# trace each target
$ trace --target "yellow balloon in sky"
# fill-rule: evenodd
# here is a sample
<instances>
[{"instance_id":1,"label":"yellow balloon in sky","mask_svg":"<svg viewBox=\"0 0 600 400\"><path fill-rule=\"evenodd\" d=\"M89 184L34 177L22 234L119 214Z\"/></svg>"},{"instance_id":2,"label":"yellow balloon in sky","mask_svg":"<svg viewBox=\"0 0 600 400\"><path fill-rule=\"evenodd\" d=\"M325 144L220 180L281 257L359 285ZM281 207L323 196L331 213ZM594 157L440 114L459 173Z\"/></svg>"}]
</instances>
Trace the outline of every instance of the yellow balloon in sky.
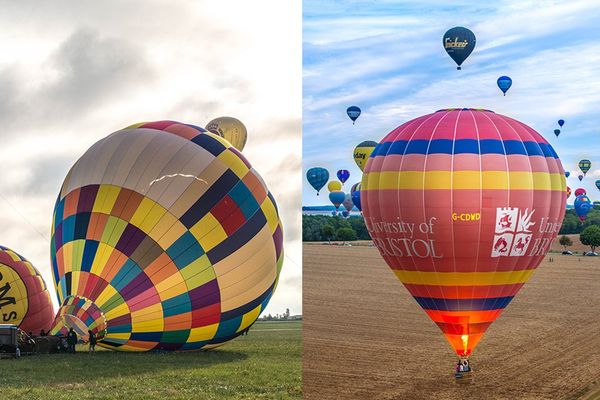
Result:
<instances>
[{"instance_id":1,"label":"yellow balloon in sky","mask_svg":"<svg viewBox=\"0 0 600 400\"><path fill-rule=\"evenodd\" d=\"M340 191L341 191L342 187L342 183L338 181L330 181L327 186L329 191L329 192Z\"/></svg>"},{"instance_id":2,"label":"yellow balloon in sky","mask_svg":"<svg viewBox=\"0 0 600 400\"><path fill-rule=\"evenodd\" d=\"M206 126L207 130L224 138L234 146L237 150L241 151L244 149L247 139L247 129L241 121L235 118L225 116L211 120Z\"/></svg>"},{"instance_id":3,"label":"yellow balloon in sky","mask_svg":"<svg viewBox=\"0 0 600 400\"><path fill-rule=\"evenodd\" d=\"M355 147L353 154L354 159L359 168L363 171L367 161L374 149L377 145L377 142L371 141L363 141Z\"/></svg>"}]
</instances>

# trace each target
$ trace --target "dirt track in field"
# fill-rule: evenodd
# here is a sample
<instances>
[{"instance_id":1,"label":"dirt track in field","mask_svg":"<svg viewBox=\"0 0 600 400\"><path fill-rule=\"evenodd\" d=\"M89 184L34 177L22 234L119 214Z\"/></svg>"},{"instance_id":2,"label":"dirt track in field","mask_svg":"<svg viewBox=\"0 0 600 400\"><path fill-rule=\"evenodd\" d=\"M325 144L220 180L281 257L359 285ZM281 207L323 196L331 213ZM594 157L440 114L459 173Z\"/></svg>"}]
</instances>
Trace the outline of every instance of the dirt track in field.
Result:
<instances>
[{"instance_id":1,"label":"dirt track in field","mask_svg":"<svg viewBox=\"0 0 600 400\"><path fill-rule=\"evenodd\" d=\"M490 327L471 358L474 369L473 382L457 384L452 374L456 357L438 328L424 313L380 257L376 248L364 246L345 247L305 243L303 250L303 276L304 317L303 390L306 399L579 399L591 389L599 389L591 383L600 379L600 257L585 257L554 255L555 263L544 261L498 320Z\"/></svg>"}]
</instances>

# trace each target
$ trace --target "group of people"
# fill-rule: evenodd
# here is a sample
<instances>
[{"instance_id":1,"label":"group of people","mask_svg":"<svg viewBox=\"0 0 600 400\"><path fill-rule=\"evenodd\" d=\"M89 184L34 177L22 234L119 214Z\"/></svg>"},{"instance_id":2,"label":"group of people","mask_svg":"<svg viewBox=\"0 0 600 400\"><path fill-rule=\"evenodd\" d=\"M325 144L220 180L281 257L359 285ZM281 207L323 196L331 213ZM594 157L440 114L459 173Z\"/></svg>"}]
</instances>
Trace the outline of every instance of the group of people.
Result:
<instances>
[{"instance_id":1,"label":"group of people","mask_svg":"<svg viewBox=\"0 0 600 400\"><path fill-rule=\"evenodd\" d=\"M471 371L471 368L467 359L461 360L459 359L456 365L456 373L469 372Z\"/></svg>"},{"instance_id":2,"label":"group of people","mask_svg":"<svg viewBox=\"0 0 600 400\"><path fill-rule=\"evenodd\" d=\"M76 353L76 345L78 341L78 336L74 329L70 328L65 339L66 343L66 351L70 353ZM95 352L95 347L97 342L97 338L95 334L90 330L88 330L88 337L89 351L90 353Z\"/></svg>"}]
</instances>

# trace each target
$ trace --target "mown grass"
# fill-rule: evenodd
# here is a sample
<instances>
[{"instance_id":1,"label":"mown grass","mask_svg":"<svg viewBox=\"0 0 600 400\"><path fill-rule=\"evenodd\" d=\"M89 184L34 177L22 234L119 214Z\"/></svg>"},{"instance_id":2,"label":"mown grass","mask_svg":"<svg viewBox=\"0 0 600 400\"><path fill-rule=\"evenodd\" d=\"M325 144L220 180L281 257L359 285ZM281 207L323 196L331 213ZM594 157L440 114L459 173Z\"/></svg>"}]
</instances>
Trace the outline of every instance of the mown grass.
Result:
<instances>
[{"instance_id":1,"label":"mown grass","mask_svg":"<svg viewBox=\"0 0 600 400\"><path fill-rule=\"evenodd\" d=\"M248 336L242 336L219 348L207 352L185 353L132 353L116 352L102 349L93 354L88 354L86 346L78 346L78 354L61 354L26 356L19 360L5 359L0 360L0 391L2 399L163 399L292 399L301 398L301 365L302 343L301 322L257 322Z\"/></svg>"}]
</instances>

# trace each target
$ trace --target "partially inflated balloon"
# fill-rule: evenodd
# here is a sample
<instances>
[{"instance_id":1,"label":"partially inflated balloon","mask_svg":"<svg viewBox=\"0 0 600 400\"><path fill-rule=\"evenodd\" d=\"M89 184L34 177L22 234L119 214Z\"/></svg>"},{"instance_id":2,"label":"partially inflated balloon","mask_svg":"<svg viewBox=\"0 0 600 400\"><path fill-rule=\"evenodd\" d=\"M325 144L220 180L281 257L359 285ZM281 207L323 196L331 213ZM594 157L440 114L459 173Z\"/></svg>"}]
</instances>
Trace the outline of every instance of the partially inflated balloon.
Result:
<instances>
[{"instance_id":1,"label":"partially inflated balloon","mask_svg":"<svg viewBox=\"0 0 600 400\"><path fill-rule=\"evenodd\" d=\"M340 191L331 191L333 192L329 193L329 198L331 202L334 206L336 210L338 209L340 205L344 202L345 196L344 192Z\"/></svg>"},{"instance_id":2,"label":"partially inflated balloon","mask_svg":"<svg viewBox=\"0 0 600 400\"><path fill-rule=\"evenodd\" d=\"M593 207L591 201L587 195L581 195L575 198L574 204L574 208L577 215L582 223L586 218L588 213Z\"/></svg>"},{"instance_id":3,"label":"partially inflated balloon","mask_svg":"<svg viewBox=\"0 0 600 400\"><path fill-rule=\"evenodd\" d=\"M450 109L423 116L405 123L391 132L380 142L367 163L361 186L361 200L366 226L381 255L419 304L443 332L458 355L465 356L471 353L487 329L509 303L543 259L561 226L566 204L564 171L556 153L543 137L526 125L513 119L486 110L464 109Z\"/></svg>"},{"instance_id":4,"label":"partially inflated balloon","mask_svg":"<svg viewBox=\"0 0 600 400\"><path fill-rule=\"evenodd\" d=\"M354 159L358 167L363 171L366 164L367 160L376 146L377 146L377 142L373 141L363 141L355 147L353 154Z\"/></svg>"},{"instance_id":5,"label":"partially inflated balloon","mask_svg":"<svg viewBox=\"0 0 600 400\"><path fill-rule=\"evenodd\" d=\"M587 194L585 189L581 188L579 188L575 190L575 195L576 197Z\"/></svg>"},{"instance_id":6,"label":"partially inflated balloon","mask_svg":"<svg viewBox=\"0 0 600 400\"><path fill-rule=\"evenodd\" d=\"M14 324L24 331L37 334L42 330L49 330L54 318L54 312L49 292L39 272L28 260L7 247L0 246L0 324Z\"/></svg>"},{"instance_id":7,"label":"partially inflated balloon","mask_svg":"<svg viewBox=\"0 0 600 400\"><path fill-rule=\"evenodd\" d=\"M562 127L564 125L565 121L563 119L559 119L558 122L559 126Z\"/></svg>"},{"instance_id":8,"label":"partially inflated balloon","mask_svg":"<svg viewBox=\"0 0 600 400\"><path fill-rule=\"evenodd\" d=\"M570 187L567 186L566 190L567 192L567 199L569 198L572 192Z\"/></svg>"},{"instance_id":9,"label":"partially inflated balloon","mask_svg":"<svg viewBox=\"0 0 600 400\"><path fill-rule=\"evenodd\" d=\"M450 57L454 60L457 65L457 69L460 70L462 64L469 55L470 55L474 48L476 43L476 39L474 33L468 29L463 27L454 27L446 32L443 37L443 44L444 48Z\"/></svg>"},{"instance_id":10,"label":"partially inflated balloon","mask_svg":"<svg viewBox=\"0 0 600 400\"><path fill-rule=\"evenodd\" d=\"M555 129L554 132L554 133L556 136L557 138L560 134L560 130L559 129Z\"/></svg>"},{"instance_id":11,"label":"partially inflated balloon","mask_svg":"<svg viewBox=\"0 0 600 400\"><path fill-rule=\"evenodd\" d=\"M352 200L354 204L360 212L362 210L361 206L360 195L360 183L357 183L351 187L351 192Z\"/></svg>"},{"instance_id":12,"label":"partially inflated balloon","mask_svg":"<svg viewBox=\"0 0 600 400\"><path fill-rule=\"evenodd\" d=\"M331 192L341 191L342 187L342 183L338 181L332 181L328 183L327 187L330 193Z\"/></svg>"},{"instance_id":13,"label":"partially inflated balloon","mask_svg":"<svg viewBox=\"0 0 600 400\"><path fill-rule=\"evenodd\" d=\"M502 76L498 78L497 83L498 86L505 96L506 93L510 88L512 84L512 81L510 77L506 76Z\"/></svg>"},{"instance_id":14,"label":"partially inflated balloon","mask_svg":"<svg viewBox=\"0 0 600 400\"><path fill-rule=\"evenodd\" d=\"M347 108L347 114L349 118L353 121L353 125L361 113L361 109L359 107L355 106L351 106Z\"/></svg>"},{"instance_id":15,"label":"partially inflated balloon","mask_svg":"<svg viewBox=\"0 0 600 400\"><path fill-rule=\"evenodd\" d=\"M591 163L590 160L584 159L579 162L578 165L580 169L583 173L584 175L588 172L591 167Z\"/></svg>"},{"instance_id":16,"label":"partially inflated balloon","mask_svg":"<svg viewBox=\"0 0 600 400\"><path fill-rule=\"evenodd\" d=\"M581 175L578 175L579 182L580 181L582 181L584 177L584 176L580 174Z\"/></svg>"},{"instance_id":17,"label":"partially inflated balloon","mask_svg":"<svg viewBox=\"0 0 600 400\"><path fill-rule=\"evenodd\" d=\"M329 179L329 175L328 171L324 168L318 167L313 167L315 168L310 168L307 172L306 176L309 183L316 191L317 189L317 195L319 195L319 191L322 189Z\"/></svg>"},{"instance_id":18,"label":"partially inflated balloon","mask_svg":"<svg viewBox=\"0 0 600 400\"><path fill-rule=\"evenodd\" d=\"M570 172L569 171L565 171L565 175L567 179L570 175Z\"/></svg>"},{"instance_id":19,"label":"partially inflated balloon","mask_svg":"<svg viewBox=\"0 0 600 400\"><path fill-rule=\"evenodd\" d=\"M226 116L214 119L205 126L207 130L224 138L241 152L244 148L247 140L247 130L244 124L239 120L235 118Z\"/></svg>"},{"instance_id":20,"label":"partially inflated balloon","mask_svg":"<svg viewBox=\"0 0 600 400\"><path fill-rule=\"evenodd\" d=\"M348 179L350 175L350 172L347 170L342 169L337 171L337 176L339 180L340 180L342 184L346 182Z\"/></svg>"},{"instance_id":21,"label":"partially inflated balloon","mask_svg":"<svg viewBox=\"0 0 600 400\"><path fill-rule=\"evenodd\" d=\"M346 193L345 196L344 200L342 204L347 211L349 212L354 208L354 204L352 200L352 196L350 193Z\"/></svg>"},{"instance_id":22,"label":"partially inflated balloon","mask_svg":"<svg viewBox=\"0 0 600 400\"><path fill-rule=\"evenodd\" d=\"M165 350L196 350L214 347L241 334L254 323L269 301L276 287L283 260L283 233L275 201L262 179L240 152L224 139L197 127L170 121L160 121L133 125L110 135L93 145L73 166L64 181L55 206L51 244L53 272L60 307L53 333L72 327L85 339L89 329L96 333L100 345L112 349L130 351Z\"/></svg>"}]
</instances>

